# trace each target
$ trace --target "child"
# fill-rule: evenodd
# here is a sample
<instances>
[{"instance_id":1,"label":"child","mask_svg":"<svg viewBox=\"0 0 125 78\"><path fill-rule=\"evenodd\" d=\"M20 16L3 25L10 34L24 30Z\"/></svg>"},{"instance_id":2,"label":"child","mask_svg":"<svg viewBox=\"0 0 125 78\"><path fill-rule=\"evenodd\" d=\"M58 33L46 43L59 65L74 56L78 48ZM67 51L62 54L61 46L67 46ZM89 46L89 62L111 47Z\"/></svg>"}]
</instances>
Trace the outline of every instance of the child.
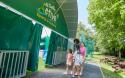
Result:
<instances>
[{"instance_id":1,"label":"child","mask_svg":"<svg viewBox=\"0 0 125 78\"><path fill-rule=\"evenodd\" d=\"M72 72L72 68L73 60L73 56L72 49L69 49L68 51L66 64L67 66L65 74L68 74L70 70L71 73Z\"/></svg>"}]
</instances>

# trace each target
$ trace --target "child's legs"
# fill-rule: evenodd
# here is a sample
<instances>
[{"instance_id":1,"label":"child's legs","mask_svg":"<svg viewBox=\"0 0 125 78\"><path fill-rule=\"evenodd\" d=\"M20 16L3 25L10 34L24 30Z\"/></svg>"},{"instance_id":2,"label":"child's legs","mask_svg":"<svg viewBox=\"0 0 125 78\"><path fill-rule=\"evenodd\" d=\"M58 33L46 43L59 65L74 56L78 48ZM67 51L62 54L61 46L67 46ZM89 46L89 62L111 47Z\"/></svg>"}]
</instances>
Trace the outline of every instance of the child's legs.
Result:
<instances>
[{"instance_id":1,"label":"child's legs","mask_svg":"<svg viewBox=\"0 0 125 78\"><path fill-rule=\"evenodd\" d=\"M72 65L68 65L68 71L70 71L70 74L73 69L73 66Z\"/></svg>"},{"instance_id":2,"label":"child's legs","mask_svg":"<svg viewBox=\"0 0 125 78\"><path fill-rule=\"evenodd\" d=\"M71 69L73 72L74 64L75 63L72 63L72 69Z\"/></svg>"},{"instance_id":3,"label":"child's legs","mask_svg":"<svg viewBox=\"0 0 125 78\"><path fill-rule=\"evenodd\" d=\"M69 67L70 74L71 73L73 66L71 64Z\"/></svg>"},{"instance_id":4,"label":"child's legs","mask_svg":"<svg viewBox=\"0 0 125 78\"><path fill-rule=\"evenodd\" d=\"M70 70L71 72L72 70L72 65L68 65L67 63L67 67L66 70L68 74Z\"/></svg>"},{"instance_id":5,"label":"child's legs","mask_svg":"<svg viewBox=\"0 0 125 78\"><path fill-rule=\"evenodd\" d=\"M67 63L66 71L67 73L69 69L69 65Z\"/></svg>"},{"instance_id":6,"label":"child's legs","mask_svg":"<svg viewBox=\"0 0 125 78\"><path fill-rule=\"evenodd\" d=\"M67 65L67 70L72 70L72 64L73 66L72 62L68 62Z\"/></svg>"}]
</instances>

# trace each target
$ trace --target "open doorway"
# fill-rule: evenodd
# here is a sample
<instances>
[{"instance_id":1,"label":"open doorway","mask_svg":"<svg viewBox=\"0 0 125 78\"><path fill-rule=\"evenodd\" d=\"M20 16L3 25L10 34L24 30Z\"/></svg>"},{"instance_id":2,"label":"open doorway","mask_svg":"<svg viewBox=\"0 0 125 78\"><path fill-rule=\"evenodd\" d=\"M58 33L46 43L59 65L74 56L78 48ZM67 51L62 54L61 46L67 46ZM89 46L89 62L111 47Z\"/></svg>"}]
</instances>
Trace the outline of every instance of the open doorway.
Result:
<instances>
[{"instance_id":1,"label":"open doorway","mask_svg":"<svg viewBox=\"0 0 125 78\"><path fill-rule=\"evenodd\" d=\"M43 27L42 33L41 36L40 44L39 57L39 61L38 70L41 71L44 67L45 69L45 64L48 52L49 41L50 41L51 30L46 27Z\"/></svg>"}]
</instances>

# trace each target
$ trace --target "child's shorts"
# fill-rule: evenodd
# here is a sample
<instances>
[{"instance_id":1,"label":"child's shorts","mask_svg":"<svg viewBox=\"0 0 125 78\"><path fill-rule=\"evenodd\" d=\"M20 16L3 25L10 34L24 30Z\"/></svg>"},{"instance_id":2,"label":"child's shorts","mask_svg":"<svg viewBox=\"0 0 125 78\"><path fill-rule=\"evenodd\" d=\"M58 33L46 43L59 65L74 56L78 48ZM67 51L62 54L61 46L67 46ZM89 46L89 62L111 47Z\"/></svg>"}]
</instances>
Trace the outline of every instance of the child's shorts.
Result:
<instances>
[{"instance_id":1,"label":"child's shorts","mask_svg":"<svg viewBox=\"0 0 125 78\"><path fill-rule=\"evenodd\" d=\"M72 64L72 62L67 62L67 65L71 66Z\"/></svg>"}]
</instances>

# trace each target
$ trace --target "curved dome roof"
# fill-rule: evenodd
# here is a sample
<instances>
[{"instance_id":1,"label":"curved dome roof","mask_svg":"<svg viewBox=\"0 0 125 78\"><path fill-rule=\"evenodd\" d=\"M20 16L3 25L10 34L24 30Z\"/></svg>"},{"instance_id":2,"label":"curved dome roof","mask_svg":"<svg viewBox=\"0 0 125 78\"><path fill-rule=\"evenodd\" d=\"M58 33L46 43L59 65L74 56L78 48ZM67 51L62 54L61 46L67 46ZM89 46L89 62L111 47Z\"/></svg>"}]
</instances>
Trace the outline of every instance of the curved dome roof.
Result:
<instances>
[{"instance_id":1,"label":"curved dome roof","mask_svg":"<svg viewBox=\"0 0 125 78\"><path fill-rule=\"evenodd\" d=\"M66 22L68 27L69 37L72 38L76 37L76 33L78 21L78 13L77 0L57 0L57 1L59 4L61 9L62 9Z\"/></svg>"},{"instance_id":2,"label":"curved dome roof","mask_svg":"<svg viewBox=\"0 0 125 78\"><path fill-rule=\"evenodd\" d=\"M78 21L78 11L77 4L77 0L56 0L60 6L59 5L59 10L61 7L66 23L68 28L69 38L73 38L76 37L76 33ZM21 15L31 20L34 20L26 16L24 16L25 15L21 13L16 11L17 10L12 10L15 12L19 14L20 15ZM10 2L13 0L9 1L11 0L7 1L4 2L12 6L12 4ZM2 2L1 5L3 4ZM15 6L17 6L16 4ZM57 10L58 12L58 9Z\"/></svg>"}]
</instances>

